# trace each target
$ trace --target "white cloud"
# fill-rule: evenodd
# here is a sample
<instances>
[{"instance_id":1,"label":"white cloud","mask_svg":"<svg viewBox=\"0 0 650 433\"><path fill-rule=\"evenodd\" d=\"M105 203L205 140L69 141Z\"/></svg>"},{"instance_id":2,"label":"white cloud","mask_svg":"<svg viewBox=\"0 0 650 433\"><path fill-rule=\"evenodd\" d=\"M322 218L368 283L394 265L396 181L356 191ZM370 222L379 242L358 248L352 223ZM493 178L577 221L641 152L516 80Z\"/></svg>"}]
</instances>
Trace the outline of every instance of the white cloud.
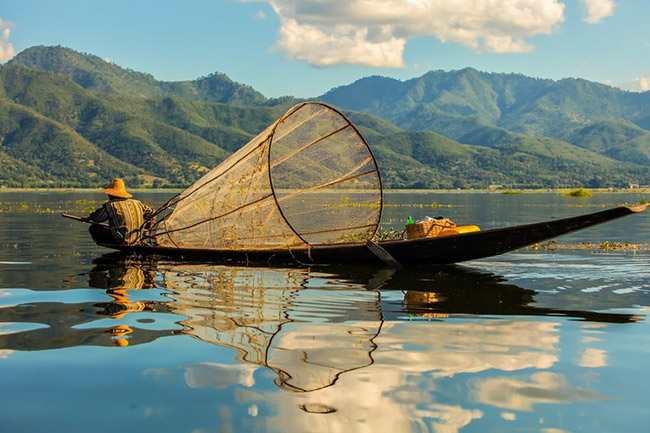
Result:
<instances>
[{"instance_id":1,"label":"white cloud","mask_svg":"<svg viewBox=\"0 0 650 433\"><path fill-rule=\"evenodd\" d=\"M564 4L558 0L260 0L270 4L281 20L280 39L276 46L287 54L288 58L300 60L316 66L329 66L341 64L354 64L378 67L403 67L404 47L408 39L426 36L432 36L444 42L459 43L481 52L507 53L532 51L533 47L525 38L540 34L551 34L564 19Z\"/></svg>"},{"instance_id":2,"label":"white cloud","mask_svg":"<svg viewBox=\"0 0 650 433\"><path fill-rule=\"evenodd\" d=\"M587 16L583 18L587 23L594 24L600 22L604 18L613 15L615 4L613 0L582 0L587 10Z\"/></svg>"},{"instance_id":3,"label":"white cloud","mask_svg":"<svg viewBox=\"0 0 650 433\"><path fill-rule=\"evenodd\" d=\"M590 390L577 388L571 386L564 375L551 372L539 372L531 375L529 379L509 377L492 377L478 380L476 387L476 397L479 402L506 409L531 412L536 404L565 404L571 402L604 400L606 397ZM554 430L545 430L549 433Z\"/></svg>"},{"instance_id":4,"label":"white cloud","mask_svg":"<svg viewBox=\"0 0 650 433\"><path fill-rule=\"evenodd\" d=\"M646 91L650 90L650 71L644 75L640 77L636 77L622 87L626 89L633 91Z\"/></svg>"},{"instance_id":5,"label":"white cloud","mask_svg":"<svg viewBox=\"0 0 650 433\"><path fill-rule=\"evenodd\" d=\"M636 77L631 80L627 82L622 83L611 79L607 79L602 82L608 85L630 91L641 92L650 91L650 70L643 75L639 77Z\"/></svg>"},{"instance_id":6,"label":"white cloud","mask_svg":"<svg viewBox=\"0 0 650 433\"><path fill-rule=\"evenodd\" d=\"M264 20L266 17L266 15L264 11L260 10L260 12L259 10L255 16L255 17L260 20Z\"/></svg>"},{"instance_id":7,"label":"white cloud","mask_svg":"<svg viewBox=\"0 0 650 433\"><path fill-rule=\"evenodd\" d=\"M534 47L523 40L514 40L508 36L493 36L489 35L484 37L484 45L487 51L496 53L521 52L531 52Z\"/></svg>"},{"instance_id":8,"label":"white cloud","mask_svg":"<svg viewBox=\"0 0 650 433\"><path fill-rule=\"evenodd\" d=\"M15 55L15 51L13 45L8 41L13 23L7 21L3 21L0 17L0 62L6 61L10 59Z\"/></svg>"},{"instance_id":9,"label":"white cloud","mask_svg":"<svg viewBox=\"0 0 650 433\"><path fill-rule=\"evenodd\" d=\"M294 19L283 19L281 31L281 38L278 42L277 47L286 52L290 58L304 61L315 66L325 67L340 64L360 64L376 67L403 67L402 55L406 39L388 36L384 39L371 38L367 27L358 28L350 25L338 25L331 31L318 26L306 24L300 24Z\"/></svg>"},{"instance_id":10,"label":"white cloud","mask_svg":"<svg viewBox=\"0 0 650 433\"><path fill-rule=\"evenodd\" d=\"M589 367L591 368L604 367L608 365L607 360L607 352L604 350L592 348L586 348L578 364L582 367Z\"/></svg>"}]
</instances>

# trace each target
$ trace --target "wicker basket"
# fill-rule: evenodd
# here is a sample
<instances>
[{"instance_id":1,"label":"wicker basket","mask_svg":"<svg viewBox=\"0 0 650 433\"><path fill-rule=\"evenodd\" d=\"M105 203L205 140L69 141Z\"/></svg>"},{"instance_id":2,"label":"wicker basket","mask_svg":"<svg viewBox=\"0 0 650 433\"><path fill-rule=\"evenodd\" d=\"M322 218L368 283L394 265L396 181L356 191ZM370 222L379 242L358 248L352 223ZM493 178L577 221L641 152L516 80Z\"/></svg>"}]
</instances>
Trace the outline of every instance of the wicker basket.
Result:
<instances>
[{"instance_id":1,"label":"wicker basket","mask_svg":"<svg viewBox=\"0 0 650 433\"><path fill-rule=\"evenodd\" d=\"M436 237L442 230L456 227L456 224L447 218L428 220L406 225L406 238L410 239L429 238Z\"/></svg>"}]
</instances>

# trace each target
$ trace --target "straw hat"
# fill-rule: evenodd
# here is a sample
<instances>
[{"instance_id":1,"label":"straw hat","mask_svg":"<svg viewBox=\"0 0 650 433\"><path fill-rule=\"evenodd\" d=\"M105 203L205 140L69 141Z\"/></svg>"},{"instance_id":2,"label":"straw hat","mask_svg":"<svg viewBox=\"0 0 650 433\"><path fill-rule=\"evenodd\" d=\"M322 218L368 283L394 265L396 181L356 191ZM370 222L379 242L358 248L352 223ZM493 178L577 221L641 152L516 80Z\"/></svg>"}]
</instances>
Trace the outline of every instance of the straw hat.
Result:
<instances>
[{"instance_id":1,"label":"straw hat","mask_svg":"<svg viewBox=\"0 0 650 433\"><path fill-rule=\"evenodd\" d=\"M128 198L133 196L126 191L125 185L123 180L119 178L114 178L111 182L107 187L101 189L101 191L107 194L114 196L124 198Z\"/></svg>"}]
</instances>

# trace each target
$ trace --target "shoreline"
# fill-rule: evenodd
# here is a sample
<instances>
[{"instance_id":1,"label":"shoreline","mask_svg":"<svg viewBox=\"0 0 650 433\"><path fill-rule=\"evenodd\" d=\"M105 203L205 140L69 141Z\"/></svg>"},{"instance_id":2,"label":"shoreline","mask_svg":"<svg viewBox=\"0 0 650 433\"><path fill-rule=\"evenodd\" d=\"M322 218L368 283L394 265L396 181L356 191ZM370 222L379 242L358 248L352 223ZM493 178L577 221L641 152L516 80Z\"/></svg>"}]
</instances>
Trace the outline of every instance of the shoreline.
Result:
<instances>
[{"instance_id":1,"label":"shoreline","mask_svg":"<svg viewBox=\"0 0 650 433\"><path fill-rule=\"evenodd\" d=\"M650 194L650 188L569 188L547 189L529 189L523 188L521 189L383 189L384 193L412 193L417 194L440 193L451 193L464 194L473 193L496 194L510 195L533 194L565 194L579 189L583 189L595 195L605 193L628 193ZM94 192L101 193L100 188L66 187L64 188L0 188L0 193L7 192ZM129 188L129 191L163 193L165 192L172 193L182 192L185 188Z\"/></svg>"},{"instance_id":2,"label":"shoreline","mask_svg":"<svg viewBox=\"0 0 650 433\"><path fill-rule=\"evenodd\" d=\"M0 193L7 192L85 192L105 194L98 188L74 188L70 187L68 188L0 188ZM165 189L161 188L157 189L141 188L129 188L128 191L143 192L168 192L173 193L182 191L184 189Z\"/></svg>"}]
</instances>

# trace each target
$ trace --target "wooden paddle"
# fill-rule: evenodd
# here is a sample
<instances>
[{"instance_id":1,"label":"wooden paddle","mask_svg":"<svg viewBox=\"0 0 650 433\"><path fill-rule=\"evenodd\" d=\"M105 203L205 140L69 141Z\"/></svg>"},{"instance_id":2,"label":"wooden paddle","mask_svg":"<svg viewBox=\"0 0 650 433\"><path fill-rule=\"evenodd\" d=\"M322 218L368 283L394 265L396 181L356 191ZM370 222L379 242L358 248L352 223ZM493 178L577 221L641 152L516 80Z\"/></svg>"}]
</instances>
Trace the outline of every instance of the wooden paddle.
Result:
<instances>
[{"instance_id":1,"label":"wooden paddle","mask_svg":"<svg viewBox=\"0 0 650 433\"><path fill-rule=\"evenodd\" d=\"M385 264L390 267L397 268L401 268L402 266L394 257L378 244L371 240L367 240L366 247L378 258Z\"/></svg>"},{"instance_id":2,"label":"wooden paddle","mask_svg":"<svg viewBox=\"0 0 650 433\"><path fill-rule=\"evenodd\" d=\"M81 222L98 225L102 226L109 227L109 225L105 223L97 222L91 221L93 220L88 220L84 218L78 216L67 214L61 214L62 217L74 220Z\"/></svg>"}]
</instances>

